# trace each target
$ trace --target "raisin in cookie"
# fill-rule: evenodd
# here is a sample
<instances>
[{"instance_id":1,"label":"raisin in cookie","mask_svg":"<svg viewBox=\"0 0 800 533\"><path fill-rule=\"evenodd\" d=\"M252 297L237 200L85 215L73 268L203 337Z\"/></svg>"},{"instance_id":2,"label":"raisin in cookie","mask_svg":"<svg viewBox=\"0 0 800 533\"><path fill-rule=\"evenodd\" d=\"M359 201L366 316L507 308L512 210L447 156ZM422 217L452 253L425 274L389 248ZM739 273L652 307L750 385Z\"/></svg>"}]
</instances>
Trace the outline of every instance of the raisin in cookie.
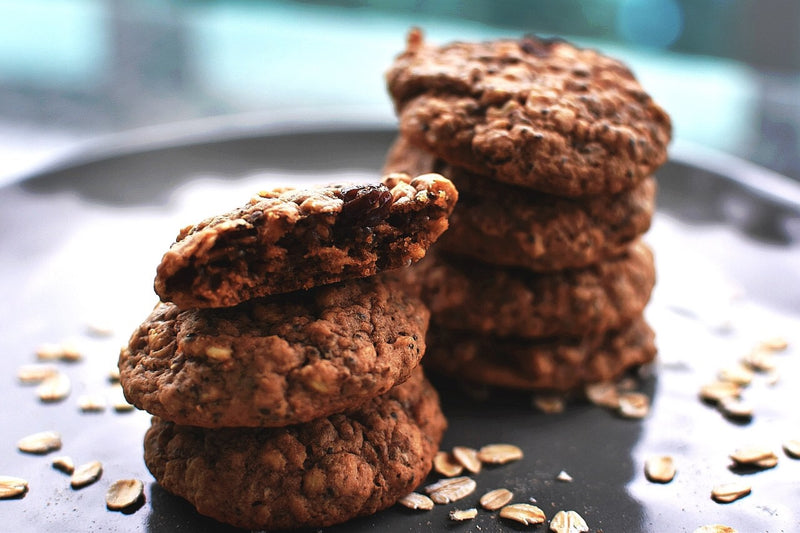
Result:
<instances>
[{"instance_id":1,"label":"raisin in cookie","mask_svg":"<svg viewBox=\"0 0 800 533\"><path fill-rule=\"evenodd\" d=\"M390 506L421 483L428 473L446 425L435 391L418 369L409 380L352 411L285 428L233 428L212 430L176 425L155 417L145 437L145 462L160 485L192 503L200 513L239 527L255 530L330 526L358 516L371 514Z\"/></svg>"},{"instance_id":2,"label":"raisin in cookie","mask_svg":"<svg viewBox=\"0 0 800 533\"><path fill-rule=\"evenodd\" d=\"M393 145L387 157L385 170L414 173L437 172L449 177L459 190L459 201L449 219L449 227L436 244L438 249L465 255L498 265L515 266L541 272L582 267L619 255L635 239L649 229L655 208L656 180L648 176L633 188L616 194L570 199L541 193L528 188L504 184L445 163L429 153L410 144L401 136Z\"/></svg>"},{"instance_id":3,"label":"raisin in cookie","mask_svg":"<svg viewBox=\"0 0 800 533\"><path fill-rule=\"evenodd\" d=\"M430 309L432 322L438 326L506 337L511 336L531 338L588 334L621 327L642 313L649 300L656 279L653 256L647 245L637 242L619 257L587 267L543 274L520 269L498 267L441 253L430 254L408 272L409 287L417 287L422 299Z\"/></svg>"},{"instance_id":4,"label":"raisin in cookie","mask_svg":"<svg viewBox=\"0 0 800 533\"><path fill-rule=\"evenodd\" d=\"M561 196L611 194L633 187L666 161L672 124L667 113L652 100L626 66L593 50L581 49L561 40L546 40L533 37L478 43L458 42L439 47L426 44L418 30L411 30L405 52L400 54L387 74L387 83L397 111L402 135L451 164L502 181Z\"/></svg>"},{"instance_id":5,"label":"raisin in cookie","mask_svg":"<svg viewBox=\"0 0 800 533\"><path fill-rule=\"evenodd\" d=\"M432 329L428 337L428 353L425 359L425 368L467 382L524 390L565 392L580 389L586 384L614 380L630 369L652 361L656 354L653 331L642 318L637 318L630 324L616 330L573 337L558 337L536 340L501 338L439 328Z\"/></svg>"},{"instance_id":6,"label":"raisin in cookie","mask_svg":"<svg viewBox=\"0 0 800 533\"><path fill-rule=\"evenodd\" d=\"M412 178L406 175L395 174L383 178L379 185L332 186L303 189L280 189L261 193L243 207L183 229L158 266L154 288L163 301L169 301L184 309L195 307L227 307L255 297L288 292L343 280L372 275L380 271L409 265L423 257L426 250L447 228L447 219L457 200L457 192L451 182L438 175L429 174Z\"/></svg>"},{"instance_id":7,"label":"raisin in cookie","mask_svg":"<svg viewBox=\"0 0 800 533\"><path fill-rule=\"evenodd\" d=\"M406 293L390 272L380 276L348 281L303 291L252 300L231 308L181 310L171 303L160 303L134 333L119 358L120 378L126 396L131 403L165 419L181 424L207 427L258 426L280 426L303 422L359 405L408 378L424 353L429 314L423 303Z\"/></svg>"}]
</instances>

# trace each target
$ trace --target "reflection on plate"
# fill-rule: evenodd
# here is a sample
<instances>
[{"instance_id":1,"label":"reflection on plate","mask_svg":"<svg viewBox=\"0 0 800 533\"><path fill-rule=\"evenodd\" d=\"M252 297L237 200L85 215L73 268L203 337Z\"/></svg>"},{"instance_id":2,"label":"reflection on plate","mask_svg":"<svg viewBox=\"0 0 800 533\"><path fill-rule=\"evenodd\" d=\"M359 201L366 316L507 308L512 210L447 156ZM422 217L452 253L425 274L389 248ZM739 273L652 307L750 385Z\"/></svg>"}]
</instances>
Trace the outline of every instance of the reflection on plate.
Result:
<instances>
[{"instance_id":1,"label":"reflection on plate","mask_svg":"<svg viewBox=\"0 0 800 533\"><path fill-rule=\"evenodd\" d=\"M717 160L689 146L677 144L671 161L659 173L659 211L647 239L657 253L658 283L647 314L657 333L660 360L642 386L652 397L653 409L645 420L626 420L593 405L572 405L563 414L545 415L533 408L527 394L491 393L489 401L439 381L450 425L443 447L508 442L524 448L524 460L478 473L475 498L421 513L398 507L325 531L446 531L454 528L447 515L452 508L474 507L480 494L499 487L513 490L517 503L535 499L550 518L560 509L579 511L593 531L690 531L707 523L724 523L742 531L792 531L800 519L796 506L800 463L779 451L782 441L800 437L797 410L800 314L800 203L796 185L744 164L748 174L740 176L730 159ZM227 531L232 529L198 515L188 504L158 488L143 465L141 443L149 417L143 412L82 414L75 403L80 394L111 391L106 373L115 365L118 348L157 300L151 288L155 266L181 226L241 203L254 192L276 183L375 179L394 134L391 128L350 125L306 126L254 132L247 135L167 143L142 150L114 150L111 156L79 160L0 190L3 308L0 323L6 352L0 365L7 382L0 442L6 451L1 474L27 478L31 487L23 499L2 502L4 526L13 531ZM763 339L777 334L788 338L791 347L776 357L779 380L760 374L743 393L756 412L751 423L733 423L697 398L698 389ZM83 362L60 366L73 380L72 396L60 404L40 404L32 389L11 382L19 365L33 361L36 346L73 338L85 353ZM69 488L67 477L50 467L51 456L14 455L18 438L48 428L62 432L63 450L79 464L97 459L105 464L102 480L77 492ZM114 480L131 477L145 480L148 503L130 516L105 510L104 492ZM728 453L754 441L772 446L780 458L776 468L747 475L729 469ZM674 456L678 473L670 484L654 484L644 478L644 460L660 453ZM726 506L711 501L713 484L741 478L752 484L752 495ZM463 530L516 530L516 526L487 511L481 511ZM111 337L88 336L87 323L109 325ZM570 483L555 480L563 469L574 479Z\"/></svg>"}]
</instances>

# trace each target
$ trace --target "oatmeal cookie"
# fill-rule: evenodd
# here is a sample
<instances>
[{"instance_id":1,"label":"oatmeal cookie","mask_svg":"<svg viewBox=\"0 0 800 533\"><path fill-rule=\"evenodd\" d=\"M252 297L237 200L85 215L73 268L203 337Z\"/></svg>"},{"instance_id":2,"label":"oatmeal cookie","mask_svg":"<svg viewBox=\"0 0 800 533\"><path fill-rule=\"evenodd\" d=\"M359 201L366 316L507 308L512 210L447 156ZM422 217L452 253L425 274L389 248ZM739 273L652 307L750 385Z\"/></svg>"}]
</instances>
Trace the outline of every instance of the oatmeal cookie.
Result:
<instances>
[{"instance_id":1,"label":"oatmeal cookie","mask_svg":"<svg viewBox=\"0 0 800 533\"><path fill-rule=\"evenodd\" d=\"M371 514L390 506L421 483L428 473L446 425L435 391L418 369L409 380L352 411L285 428L233 428L212 430L176 425L155 417L145 437L145 463L160 485L192 503L200 513L236 526L253 530L310 527L319 528L343 522L354 517Z\"/></svg>"},{"instance_id":2,"label":"oatmeal cookie","mask_svg":"<svg viewBox=\"0 0 800 533\"><path fill-rule=\"evenodd\" d=\"M457 200L457 193L452 183L440 176L429 174L413 178L399 173L383 177L382 183L371 185L342 185L304 189L280 189L263 192L243 207L183 229L158 266L154 289L163 301L169 301L183 309L195 307L229 307L251 298L292 291L369 275L410 264L422 258L429 245L436 240L447 227L447 219Z\"/></svg>"},{"instance_id":3,"label":"oatmeal cookie","mask_svg":"<svg viewBox=\"0 0 800 533\"><path fill-rule=\"evenodd\" d=\"M429 153L410 144L401 137L392 146L385 164L386 171L421 172L438 172L452 180L459 191L459 201L449 219L450 226L436 244L438 249L469 256L498 265L521 267L540 272L582 267L619 255L637 237L649 229L655 208L656 180L648 176L631 189L612 195L602 195L573 199L544 194L527 188L504 184L445 163Z\"/></svg>"},{"instance_id":4,"label":"oatmeal cookie","mask_svg":"<svg viewBox=\"0 0 800 533\"><path fill-rule=\"evenodd\" d=\"M425 368L454 378L474 383L524 390L564 392L575 390L591 383L614 380L631 368L653 361L656 353L653 331L641 317L621 329L572 337L560 337L538 340L501 338L433 327L428 336L428 353L425 359Z\"/></svg>"},{"instance_id":5,"label":"oatmeal cookie","mask_svg":"<svg viewBox=\"0 0 800 533\"><path fill-rule=\"evenodd\" d=\"M357 406L408 378L424 353L429 314L423 303L404 291L392 273L249 301L231 308L181 310L171 303L160 303L134 333L119 358L120 378L126 398L137 407L175 423L205 427L280 426L306 421Z\"/></svg>"},{"instance_id":6,"label":"oatmeal cookie","mask_svg":"<svg viewBox=\"0 0 800 533\"><path fill-rule=\"evenodd\" d=\"M652 253L646 245L638 241L619 257L584 268L541 274L521 269L502 268L442 253L431 254L409 271L409 287L417 286L422 299L430 309L432 322L438 326L506 337L511 336L531 338L590 334L620 327L641 314L649 300L655 281L655 271Z\"/></svg>"},{"instance_id":7,"label":"oatmeal cookie","mask_svg":"<svg viewBox=\"0 0 800 533\"><path fill-rule=\"evenodd\" d=\"M411 30L406 48L387 73L387 85L398 113L402 135L451 164L502 181L561 196L612 194L633 187L666 161L671 132L671 118L647 95L626 65L593 50L581 49L563 41L532 37L479 43L458 42L439 47L426 44L418 30Z\"/></svg>"}]
</instances>

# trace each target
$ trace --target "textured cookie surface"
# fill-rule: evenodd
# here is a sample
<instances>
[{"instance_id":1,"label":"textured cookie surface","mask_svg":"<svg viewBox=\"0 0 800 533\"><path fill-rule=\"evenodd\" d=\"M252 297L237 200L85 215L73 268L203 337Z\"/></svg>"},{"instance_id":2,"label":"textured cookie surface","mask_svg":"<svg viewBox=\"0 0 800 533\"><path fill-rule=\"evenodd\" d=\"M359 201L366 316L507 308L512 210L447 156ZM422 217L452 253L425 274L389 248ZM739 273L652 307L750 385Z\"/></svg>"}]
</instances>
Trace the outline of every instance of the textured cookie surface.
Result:
<instances>
[{"instance_id":1,"label":"textured cookie surface","mask_svg":"<svg viewBox=\"0 0 800 533\"><path fill-rule=\"evenodd\" d=\"M357 410L285 428L235 428L211 430L181 426L155 418L145 437L145 463L161 486L191 502L200 513L237 526L254 530L328 526L359 516L371 514L391 505L422 482L430 470L433 456L438 448L446 423L440 409L436 393L418 369L407 382L368 402Z\"/></svg>"},{"instance_id":2,"label":"textured cookie surface","mask_svg":"<svg viewBox=\"0 0 800 533\"><path fill-rule=\"evenodd\" d=\"M563 41L528 38L480 43L454 43L439 47L426 44L418 31L410 32L406 50L398 56L387 74L388 88L399 116L401 133L411 141L452 164L495 179L562 196L612 194L633 186L665 162L671 133L670 118L641 87L628 68L621 63L592 50L579 49Z\"/></svg>"},{"instance_id":3,"label":"textured cookie surface","mask_svg":"<svg viewBox=\"0 0 800 533\"><path fill-rule=\"evenodd\" d=\"M381 184L331 186L306 189L281 189L263 192L243 207L183 229L158 266L154 288L163 301L171 301L181 308L202 307L227 307L255 297L288 292L347 279L372 275L380 271L408 265L422 258L427 248L448 226L447 218L457 200L457 193L452 183L438 175L426 175L413 178L400 174L383 177Z\"/></svg>"},{"instance_id":4,"label":"textured cookie surface","mask_svg":"<svg viewBox=\"0 0 800 533\"><path fill-rule=\"evenodd\" d=\"M506 339L439 328L432 329L428 338L428 353L425 359L425 368L468 382L524 390L565 392L578 389L589 383L614 380L630 368L652 361L656 354L653 332L643 319L639 318L629 325L618 330L591 334L579 337L565 337L540 340Z\"/></svg>"},{"instance_id":5,"label":"textured cookie surface","mask_svg":"<svg viewBox=\"0 0 800 533\"><path fill-rule=\"evenodd\" d=\"M385 169L413 173L438 172L449 177L459 190L459 200L450 218L450 226L437 243L437 248L472 257L498 265L517 266L536 271L549 271L586 266L618 255L637 237L649 229L655 208L656 182L652 177L646 177L633 188L613 195L602 195L575 199L563 198L499 182L444 163L431 154L410 144L400 137L392 147L387 157Z\"/></svg>"},{"instance_id":6,"label":"textured cookie surface","mask_svg":"<svg viewBox=\"0 0 800 533\"><path fill-rule=\"evenodd\" d=\"M646 245L637 242L625 253L617 258L584 268L543 274L533 273L527 270L498 267L440 253L430 255L409 271L410 286L417 286L422 299L430 309L432 323L450 329L458 329L500 336L513 336L529 338L587 334L621 327L642 313L648 301L655 282L655 272L652 254Z\"/></svg>"},{"instance_id":7,"label":"textured cookie surface","mask_svg":"<svg viewBox=\"0 0 800 533\"><path fill-rule=\"evenodd\" d=\"M354 407L407 379L422 357L429 314L423 303L407 294L389 274L338 283L313 289L249 301L232 308L180 310L174 304L160 303L134 333L119 357L121 384L130 403L175 423L205 427L278 426L302 422Z\"/></svg>"}]
</instances>

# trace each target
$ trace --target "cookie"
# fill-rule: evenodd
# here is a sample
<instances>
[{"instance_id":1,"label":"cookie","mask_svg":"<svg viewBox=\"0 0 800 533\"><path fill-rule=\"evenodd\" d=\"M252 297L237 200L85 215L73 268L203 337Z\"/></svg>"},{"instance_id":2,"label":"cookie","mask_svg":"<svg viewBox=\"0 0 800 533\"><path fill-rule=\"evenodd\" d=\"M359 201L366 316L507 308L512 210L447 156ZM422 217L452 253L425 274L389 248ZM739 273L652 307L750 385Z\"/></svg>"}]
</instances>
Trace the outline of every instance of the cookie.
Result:
<instances>
[{"instance_id":1,"label":"cookie","mask_svg":"<svg viewBox=\"0 0 800 533\"><path fill-rule=\"evenodd\" d=\"M522 390L565 392L575 390L591 383L614 380L632 368L652 361L656 354L653 331L641 317L629 325L616 330L573 337L560 337L538 340L501 338L439 328L431 329L428 338L428 350L424 365L426 369L468 382Z\"/></svg>"},{"instance_id":2,"label":"cookie","mask_svg":"<svg viewBox=\"0 0 800 533\"><path fill-rule=\"evenodd\" d=\"M671 132L671 118L647 95L626 65L593 50L581 49L563 41L532 38L475 43L458 42L439 47L425 43L419 30L410 32L407 45L387 73L387 84L398 114L402 136L451 164L494 179L560 196L611 194L633 187L666 161Z\"/></svg>"},{"instance_id":3,"label":"cookie","mask_svg":"<svg viewBox=\"0 0 800 533\"><path fill-rule=\"evenodd\" d=\"M390 272L383 275L248 301L232 308L181 310L172 303L159 303L131 337L119 358L120 378L126 398L137 407L175 423L205 427L280 426L303 422L359 405L408 378L424 353L429 314L423 303L406 293Z\"/></svg>"},{"instance_id":4,"label":"cookie","mask_svg":"<svg viewBox=\"0 0 800 533\"><path fill-rule=\"evenodd\" d=\"M654 256L645 244L637 242L619 257L586 268L539 274L522 269L503 268L440 253L431 254L409 271L409 286L417 286L422 299L430 309L432 322L438 326L504 337L511 336L531 338L590 334L620 327L641 314L649 300L655 281Z\"/></svg>"},{"instance_id":5,"label":"cookie","mask_svg":"<svg viewBox=\"0 0 800 533\"><path fill-rule=\"evenodd\" d=\"M283 428L233 428L212 430L176 425L155 417L145 437L145 463L162 488L189 500L200 513L239 527L254 530L330 526L358 516L368 515L390 506L421 483L428 473L446 425L435 391L418 369L409 380L353 411Z\"/></svg>"},{"instance_id":6,"label":"cookie","mask_svg":"<svg viewBox=\"0 0 800 533\"><path fill-rule=\"evenodd\" d=\"M379 185L342 185L304 189L279 189L262 193L243 207L183 229L158 266L154 289L163 301L169 301L184 309L195 307L229 307L251 298L287 292L364 276L410 264L422 258L427 248L448 226L447 218L457 200L457 193L452 183L438 175L429 174L413 178L399 174L384 177Z\"/></svg>"},{"instance_id":7,"label":"cookie","mask_svg":"<svg viewBox=\"0 0 800 533\"><path fill-rule=\"evenodd\" d=\"M656 182L653 177L646 177L632 189L615 194L572 199L545 194L526 188L504 184L437 160L433 155L409 144L402 136L393 145L387 157L385 168L389 171L426 172L436 171L449 177L459 190L459 200L449 220L451 225L436 244L438 249L469 256L498 265L521 267L540 272L582 267L617 256L637 237L649 229L655 208Z\"/></svg>"}]
</instances>

